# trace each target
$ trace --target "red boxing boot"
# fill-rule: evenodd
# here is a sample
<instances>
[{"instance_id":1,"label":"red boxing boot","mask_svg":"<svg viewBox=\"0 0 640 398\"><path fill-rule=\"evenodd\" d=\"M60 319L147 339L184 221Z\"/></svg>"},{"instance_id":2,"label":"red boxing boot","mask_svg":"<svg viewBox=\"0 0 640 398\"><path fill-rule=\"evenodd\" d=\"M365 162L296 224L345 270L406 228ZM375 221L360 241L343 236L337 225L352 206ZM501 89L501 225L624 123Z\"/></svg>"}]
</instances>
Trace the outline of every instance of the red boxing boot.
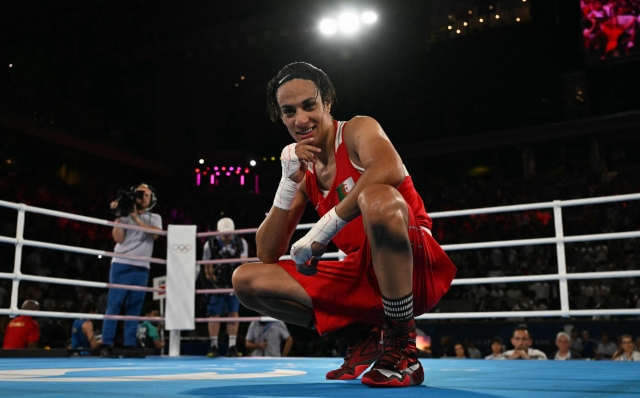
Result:
<instances>
[{"instance_id":1,"label":"red boxing boot","mask_svg":"<svg viewBox=\"0 0 640 398\"><path fill-rule=\"evenodd\" d=\"M363 375L361 382L366 385L373 387L405 387L422 384L424 378L424 371L417 355L416 339L417 335L415 323L413 319L406 322L402 322L396 321L391 318L387 318L384 328L384 351L380 357L373 366L371 370Z\"/></svg>"},{"instance_id":2,"label":"red boxing boot","mask_svg":"<svg viewBox=\"0 0 640 398\"><path fill-rule=\"evenodd\" d=\"M358 377L373 363L377 360L382 353L381 334L381 327L370 325L353 325L346 328L340 334L347 336L348 345L347 352L342 365L337 369L328 372L326 375L326 380L352 380Z\"/></svg>"}]
</instances>

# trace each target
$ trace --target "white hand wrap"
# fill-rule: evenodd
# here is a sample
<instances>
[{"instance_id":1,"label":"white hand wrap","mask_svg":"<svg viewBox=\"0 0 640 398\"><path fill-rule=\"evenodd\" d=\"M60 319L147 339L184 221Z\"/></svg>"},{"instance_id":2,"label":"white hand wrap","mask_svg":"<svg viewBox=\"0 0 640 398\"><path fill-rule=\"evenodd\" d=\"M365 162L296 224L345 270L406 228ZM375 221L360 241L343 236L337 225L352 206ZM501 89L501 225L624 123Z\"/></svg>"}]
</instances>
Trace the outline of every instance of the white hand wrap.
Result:
<instances>
[{"instance_id":1,"label":"white hand wrap","mask_svg":"<svg viewBox=\"0 0 640 398\"><path fill-rule=\"evenodd\" d=\"M343 220L337 215L334 207L322 217L306 235L292 245L290 253L297 265L298 264L302 264L308 261L312 258L312 251L311 246L313 242L317 242L323 245L327 245L332 238L348 223Z\"/></svg>"},{"instance_id":2,"label":"white hand wrap","mask_svg":"<svg viewBox=\"0 0 640 398\"><path fill-rule=\"evenodd\" d=\"M295 198L299 188L299 184L292 181L289 177L296 173L300 168L301 164L295 152L296 142L285 147L282 152L281 155L282 177L275 196L273 205L284 210L289 210L291 207Z\"/></svg>"}]
</instances>

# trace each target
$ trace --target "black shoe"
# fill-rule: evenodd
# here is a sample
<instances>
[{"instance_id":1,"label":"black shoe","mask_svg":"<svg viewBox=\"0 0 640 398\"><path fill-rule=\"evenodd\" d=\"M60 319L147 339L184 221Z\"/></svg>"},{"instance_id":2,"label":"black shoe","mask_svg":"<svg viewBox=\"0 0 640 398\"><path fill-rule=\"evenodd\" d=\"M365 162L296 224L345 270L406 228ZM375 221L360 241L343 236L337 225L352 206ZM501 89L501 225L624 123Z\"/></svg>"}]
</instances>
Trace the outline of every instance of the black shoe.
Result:
<instances>
[{"instance_id":1,"label":"black shoe","mask_svg":"<svg viewBox=\"0 0 640 398\"><path fill-rule=\"evenodd\" d=\"M218 356L218 349L215 345L211 347L207 354L207 357L212 358L214 358Z\"/></svg>"},{"instance_id":2,"label":"black shoe","mask_svg":"<svg viewBox=\"0 0 640 398\"><path fill-rule=\"evenodd\" d=\"M100 357L103 358L119 358L119 356L115 354L114 355L113 349L111 346L103 345L101 348Z\"/></svg>"},{"instance_id":3,"label":"black shoe","mask_svg":"<svg viewBox=\"0 0 640 398\"><path fill-rule=\"evenodd\" d=\"M125 349L123 356L123 358L146 358L146 357L138 348L134 347L124 347Z\"/></svg>"},{"instance_id":4,"label":"black shoe","mask_svg":"<svg viewBox=\"0 0 640 398\"><path fill-rule=\"evenodd\" d=\"M242 353L238 352L238 350L236 346L235 345L228 348L227 357L241 357L242 355Z\"/></svg>"}]
</instances>

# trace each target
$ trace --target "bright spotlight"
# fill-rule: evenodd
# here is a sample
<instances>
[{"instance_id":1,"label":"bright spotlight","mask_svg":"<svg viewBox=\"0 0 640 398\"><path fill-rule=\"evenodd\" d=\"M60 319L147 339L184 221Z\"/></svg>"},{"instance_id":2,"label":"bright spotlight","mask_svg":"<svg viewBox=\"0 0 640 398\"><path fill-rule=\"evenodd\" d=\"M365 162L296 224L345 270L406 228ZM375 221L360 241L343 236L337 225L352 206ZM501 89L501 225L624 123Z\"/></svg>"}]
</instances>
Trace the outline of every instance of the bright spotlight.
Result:
<instances>
[{"instance_id":1,"label":"bright spotlight","mask_svg":"<svg viewBox=\"0 0 640 398\"><path fill-rule=\"evenodd\" d=\"M325 19L320 22L319 28L322 34L329 35L330 35L334 34L337 30L338 26L335 20L331 19Z\"/></svg>"},{"instance_id":2,"label":"bright spotlight","mask_svg":"<svg viewBox=\"0 0 640 398\"><path fill-rule=\"evenodd\" d=\"M200 159L199 162L199 164L203 164L204 163L204 159Z\"/></svg>"},{"instance_id":3,"label":"bright spotlight","mask_svg":"<svg viewBox=\"0 0 640 398\"><path fill-rule=\"evenodd\" d=\"M374 12L370 11L366 11L361 15L361 19L363 23L367 24L371 24L377 21L377 16Z\"/></svg>"},{"instance_id":4,"label":"bright spotlight","mask_svg":"<svg viewBox=\"0 0 640 398\"><path fill-rule=\"evenodd\" d=\"M338 21L338 25L341 31L345 33L352 33L359 29L360 21L357 15L353 13L345 13L340 16Z\"/></svg>"},{"instance_id":5,"label":"bright spotlight","mask_svg":"<svg viewBox=\"0 0 640 398\"><path fill-rule=\"evenodd\" d=\"M255 166L256 165L256 161L255 160L251 160L250 163L251 166Z\"/></svg>"}]
</instances>

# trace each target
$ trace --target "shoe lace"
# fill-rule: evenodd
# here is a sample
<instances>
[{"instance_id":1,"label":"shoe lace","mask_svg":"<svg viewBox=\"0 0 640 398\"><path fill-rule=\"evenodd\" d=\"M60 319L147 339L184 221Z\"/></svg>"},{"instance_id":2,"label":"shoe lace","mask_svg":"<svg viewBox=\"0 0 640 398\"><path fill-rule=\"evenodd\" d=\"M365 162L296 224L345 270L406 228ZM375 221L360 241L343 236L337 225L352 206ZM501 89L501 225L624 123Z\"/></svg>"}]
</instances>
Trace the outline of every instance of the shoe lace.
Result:
<instances>
[{"instance_id":1,"label":"shoe lace","mask_svg":"<svg viewBox=\"0 0 640 398\"><path fill-rule=\"evenodd\" d=\"M408 335L395 332L389 328L385 328L383 352L375 365L380 366L385 368L396 367L402 359L404 350L408 343L409 337Z\"/></svg>"}]
</instances>

